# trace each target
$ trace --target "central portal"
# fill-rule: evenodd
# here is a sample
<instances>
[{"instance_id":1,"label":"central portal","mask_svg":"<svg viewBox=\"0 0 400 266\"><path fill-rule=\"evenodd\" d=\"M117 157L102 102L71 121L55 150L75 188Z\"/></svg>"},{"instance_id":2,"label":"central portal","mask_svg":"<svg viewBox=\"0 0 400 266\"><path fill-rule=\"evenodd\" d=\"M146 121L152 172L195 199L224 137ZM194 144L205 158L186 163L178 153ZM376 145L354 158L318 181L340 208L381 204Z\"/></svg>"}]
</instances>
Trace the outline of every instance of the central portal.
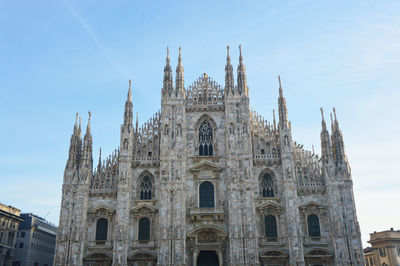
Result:
<instances>
[{"instance_id":1,"label":"central portal","mask_svg":"<svg viewBox=\"0 0 400 266\"><path fill-rule=\"evenodd\" d=\"M217 253L214 251L200 251L200 252L197 258L197 266L219 266L219 259Z\"/></svg>"}]
</instances>

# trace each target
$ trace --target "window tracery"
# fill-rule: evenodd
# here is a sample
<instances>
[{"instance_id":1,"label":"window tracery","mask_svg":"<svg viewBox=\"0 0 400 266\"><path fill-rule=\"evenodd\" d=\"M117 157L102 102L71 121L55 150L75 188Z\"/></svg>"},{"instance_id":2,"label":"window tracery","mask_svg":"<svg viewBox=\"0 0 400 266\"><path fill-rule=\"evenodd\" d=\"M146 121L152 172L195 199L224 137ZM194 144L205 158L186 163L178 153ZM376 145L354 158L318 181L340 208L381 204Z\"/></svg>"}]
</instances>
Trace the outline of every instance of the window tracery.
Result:
<instances>
[{"instance_id":1,"label":"window tracery","mask_svg":"<svg viewBox=\"0 0 400 266\"><path fill-rule=\"evenodd\" d=\"M205 121L201 123L199 130L199 156L213 156L213 131L210 123L206 121Z\"/></svg>"},{"instance_id":2,"label":"window tracery","mask_svg":"<svg viewBox=\"0 0 400 266\"><path fill-rule=\"evenodd\" d=\"M261 182L262 194L263 197L274 197L275 195L274 187L274 183L272 178L270 174L266 173L265 173L262 178Z\"/></svg>"},{"instance_id":3,"label":"window tracery","mask_svg":"<svg viewBox=\"0 0 400 266\"><path fill-rule=\"evenodd\" d=\"M140 200L150 200L152 197L152 183L151 178L147 175L146 175L142 177L140 181Z\"/></svg>"}]
</instances>

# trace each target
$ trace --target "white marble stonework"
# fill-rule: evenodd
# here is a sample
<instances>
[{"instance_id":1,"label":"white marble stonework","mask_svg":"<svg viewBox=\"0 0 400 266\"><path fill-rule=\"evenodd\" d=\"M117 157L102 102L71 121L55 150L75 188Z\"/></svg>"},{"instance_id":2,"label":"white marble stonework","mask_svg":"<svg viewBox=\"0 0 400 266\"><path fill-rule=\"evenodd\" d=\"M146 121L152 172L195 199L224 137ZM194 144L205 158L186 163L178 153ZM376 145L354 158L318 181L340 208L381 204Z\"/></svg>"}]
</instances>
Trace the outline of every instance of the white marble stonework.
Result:
<instances>
[{"instance_id":1,"label":"white marble stonework","mask_svg":"<svg viewBox=\"0 0 400 266\"><path fill-rule=\"evenodd\" d=\"M204 73L189 86L185 88L181 51L179 55L174 84L170 59L167 55L161 94L161 110L140 126L133 122L133 110L131 82L126 100L119 149L104 159L100 156L97 166L93 166L90 115L85 135L81 136L81 124L77 117L70 143L69 156L64 174L61 209L55 259L55 265L286 265L363 265L362 248L354 198L350 167L345 152L342 133L334 110L329 134L322 111L321 156L306 150L293 140L283 89L279 78L278 118L268 121L250 109L246 74L241 50L235 83L228 47L226 66L225 87L221 86Z\"/></svg>"}]
</instances>

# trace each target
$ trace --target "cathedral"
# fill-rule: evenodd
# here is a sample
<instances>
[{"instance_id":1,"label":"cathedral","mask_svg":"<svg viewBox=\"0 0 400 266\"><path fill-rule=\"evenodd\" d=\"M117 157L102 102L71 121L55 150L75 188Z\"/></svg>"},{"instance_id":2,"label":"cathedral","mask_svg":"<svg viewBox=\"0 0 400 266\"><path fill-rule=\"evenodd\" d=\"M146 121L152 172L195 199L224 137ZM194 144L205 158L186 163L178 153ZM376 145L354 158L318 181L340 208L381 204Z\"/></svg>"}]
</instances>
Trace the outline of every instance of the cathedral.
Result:
<instances>
[{"instance_id":1,"label":"cathedral","mask_svg":"<svg viewBox=\"0 0 400 266\"><path fill-rule=\"evenodd\" d=\"M124 107L123 122L120 129L120 147L103 160L100 152L98 163L93 161L90 116L83 138L80 120L77 115L70 142L69 153L63 179L61 210L54 265L116 265L120 266L185 265L189 266L242 265L363 265L362 246L355 205L350 167L345 152L343 138L335 110L331 116L330 133L321 107L322 125L320 136L321 155L306 150L293 140L284 91L279 77L278 113L268 121L251 109L249 103L249 92L241 48L235 81L228 45L225 69L225 85L221 86L205 73L187 87L184 82L184 72L180 47L174 83L168 48L164 71L161 95L161 109L142 125L134 121L131 80Z\"/></svg>"}]
</instances>

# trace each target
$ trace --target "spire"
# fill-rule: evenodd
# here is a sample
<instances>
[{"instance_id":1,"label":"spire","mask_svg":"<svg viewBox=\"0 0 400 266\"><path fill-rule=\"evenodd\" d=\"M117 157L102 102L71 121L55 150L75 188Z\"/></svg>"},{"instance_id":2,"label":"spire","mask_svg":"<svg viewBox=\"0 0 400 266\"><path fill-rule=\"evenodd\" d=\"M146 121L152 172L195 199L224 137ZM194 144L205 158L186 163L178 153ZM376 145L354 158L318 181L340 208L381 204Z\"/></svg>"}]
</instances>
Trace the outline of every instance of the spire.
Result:
<instances>
[{"instance_id":1,"label":"spire","mask_svg":"<svg viewBox=\"0 0 400 266\"><path fill-rule=\"evenodd\" d=\"M324 118L323 108L322 107L320 108L321 114L322 121L321 119L322 127L322 129L320 134L321 142L321 154L322 162L325 164L327 164L332 161L333 156L329 133L326 127L326 124Z\"/></svg>"},{"instance_id":2,"label":"spire","mask_svg":"<svg viewBox=\"0 0 400 266\"><path fill-rule=\"evenodd\" d=\"M176 70L176 77L175 94L176 96L181 95L179 96L185 97L184 80L184 69L182 65L181 48L182 47L179 47L179 51L178 64Z\"/></svg>"},{"instance_id":3,"label":"spire","mask_svg":"<svg viewBox=\"0 0 400 266\"><path fill-rule=\"evenodd\" d=\"M98 170L102 169L101 168L101 164L102 162L101 157L101 153L102 151L100 146L99 153L99 157L98 166Z\"/></svg>"},{"instance_id":4,"label":"spire","mask_svg":"<svg viewBox=\"0 0 400 266\"><path fill-rule=\"evenodd\" d=\"M273 123L274 131L276 131L276 120L275 113L275 109L273 109Z\"/></svg>"},{"instance_id":5,"label":"spire","mask_svg":"<svg viewBox=\"0 0 400 266\"><path fill-rule=\"evenodd\" d=\"M169 47L167 45L167 53L166 60L166 64L164 68L163 86L162 93L163 96L167 95L170 96L172 92L173 88L173 78L172 69L170 65Z\"/></svg>"},{"instance_id":6,"label":"spire","mask_svg":"<svg viewBox=\"0 0 400 266\"><path fill-rule=\"evenodd\" d=\"M91 113L92 112L88 111L88 115L89 115L87 127L83 142L83 150L82 154L81 167L85 167L84 166L91 168L89 169L92 170L92 138L90 130L91 128L90 123L91 117Z\"/></svg>"},{"instance_id":7,"label":"spire","mask_svg":"<svg viewBox=\"0 0 400 266\"><path fill-rule=\"evenodd\" d=\"M339 127L339 123L337 119L336 113L336 109L334 107L333 109L334 118L333 120L332 115L331 113L332 127L332 138L333 154L336 164L336 165L343 164L343 163L347 164L347 158L345 152L344 142L343 139L343 135Z\"/></svg>"},{"instance_id":8,"label":"spire","mask_svg":"<svg viewBox=\"0 0 400 266\"><path fill-rule=\"evenodd\" d=\"M78 135L78 120L79 114L77 111L76 115L74 127L73 133L74 135Z\"/></svg>"},{"instance_id":9,"label":"spire","mask_svg":"<svg viewBox=\"0 0 400 266\"><path fill-rule=\"evenodd\" d=\"M78 135L77 135L80 139L81 137L81 129L82 119L80 115L79 117L79 122L78 131Z\"/></svg>"},{"instance_id":10,"label":"spire","mask_svg":"<svg viewBox=\"0 0 400 266\"><path fill-rule=\"evenodd\" d=\"M246 96L248 96L248 89L247 84L246 71L245 67L243 63L243 58L242 54L241 45L239 45L240 54L239 59L239 63L237 71L237 89L239 94L243 94L242 93Z\"/></svg>"},{"instance_id":11,"label":"spire","mask_svg":"<svg viewBox=\"0 0 400 266\"><path fill-rule=\"evenodd\" d=\"M124 120L124 125L132 125L133 111L132 94L131 88L132 82L133 81L129 80L129 87L127 99L125 103Z\"/></svg>"},{"instance_id":12,"label":"spire","mask_svg":"<svg viewBox=\"0 0 400 266\"><path fill-rule=\"evenodd\" d=\"M128 101L132 101L132 93L131 89L132 81L133 80L129 79L129 87L127 99Z\"/></svg>"},{"instance_id":13,"label":"spire","mask_svg":"<svg viewBox=\"0 0 400 266\"><path fill-rule=\"evenodd\" d=\"M231 64L231 59L229 54L229 50L230 48L228 44L227 47L227 54L225 70L225 91L228 96L231 91L233 96L235 93L234 83L233 68Z\"/></svg>"},{"instance_id":14,"label":"spire","mask_svg":"<svg viewBox=\"0 0 400 266\"><path fill-rule=\"evenodd\" d=\"M80 159L81 147L81 142L82 142L80 133L81 127L81 121L79 118L79 125L78 123L79 113L76 113L75 122L74 126L73 133L70 140L69 154L67 163L66 168L72 169L78 167Z\"/></svg>"},{"instance_id":15,"label":"spire","mask_svg":"<svg viewBox=\"0 0 400 266\"><path fill-rule=\"evenodd\" d=\"M278 76L279 84L279 96L278 100L279 110L279 124L282 128L283 127L289 128L288 117L286 102L286 100L283 94L283 91L280 76Z\"/></svg>"},{"instance_id":16,"label":"spire","mask_svg":"<svg viewBox=\"0 0 400 266\"><path fill-rule=\"evenodd\" d=\"M139 124L138 119L138 113L137 111L136 122L136 126L135 131L137 135L138 132L138 122Z\"/></svg>"},{"instance_id":17,"label":"spire","mask_svg":"<svg viewBox=\"0 0 400 266\"><path fill-rule=\"evenodd\" d=\"M88 111L89 119L88 117L88 122L86 130L86 134L90 134L91 128L90 119L91 121L91 113L92 112Z\"/></svg>"}]
</instances>

